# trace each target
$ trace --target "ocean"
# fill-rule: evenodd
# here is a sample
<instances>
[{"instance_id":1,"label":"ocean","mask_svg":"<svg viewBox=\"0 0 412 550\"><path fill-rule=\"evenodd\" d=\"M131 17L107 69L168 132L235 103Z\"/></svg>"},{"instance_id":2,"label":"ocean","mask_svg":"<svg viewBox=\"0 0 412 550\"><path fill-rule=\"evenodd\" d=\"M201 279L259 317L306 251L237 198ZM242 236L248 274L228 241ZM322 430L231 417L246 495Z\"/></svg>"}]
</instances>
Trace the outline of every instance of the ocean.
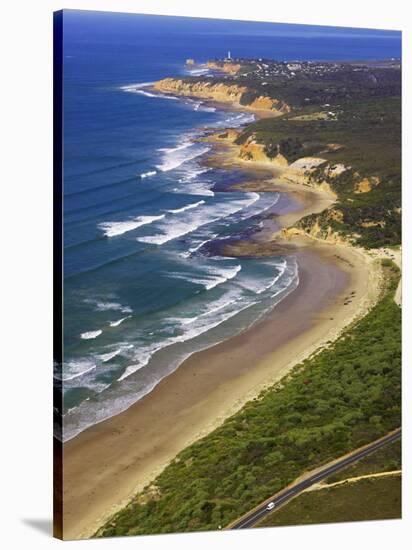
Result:
<instances>
[{"instance_id":1,"label":"ocean","mask_svg":"<svg viewBox=\"0 0 412 550\"><path fill-rule=\"evenodd\" d=\"M204 128L239 127L253 120L253 114L218 110L203 102L148 93L144 85L168 76L199 74L204 72L184 66L187 57L202 62L231 53L233 57L318 60L377 59L400 57L400 32L132 15L65 10L64 16L64 363L55 367L55 382L64 392L63 440L70 439L86 428L126 409L146 394L189 355L232 336L249 327L299 284L299 270L295 257L241 259L204 254L208 243L241 232L257 222L258 215L277 205L279 193L249 193L216 191L231 178L239 182L246 175L204 167L202 159L210 149L210 144L196 141Z\"/></svg>"}]
</instances>

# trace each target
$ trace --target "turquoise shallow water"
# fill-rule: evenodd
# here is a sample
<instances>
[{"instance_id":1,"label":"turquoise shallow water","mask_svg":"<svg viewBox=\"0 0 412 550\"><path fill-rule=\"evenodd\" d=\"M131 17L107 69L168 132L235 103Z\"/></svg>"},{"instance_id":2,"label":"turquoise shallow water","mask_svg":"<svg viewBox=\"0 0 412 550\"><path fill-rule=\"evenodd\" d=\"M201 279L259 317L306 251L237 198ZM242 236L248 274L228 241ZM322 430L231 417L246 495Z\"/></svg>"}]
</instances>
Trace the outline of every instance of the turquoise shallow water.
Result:
<instances>
[{"instance_id":1,"label":"turquoise shallow water","mask_svg":"<svg viewBox=\"0 0 412 550\"><path fill-rule=\"evenodd\" d=\"M255 216L276 205L278 194L215 191L231 181L239 181L244 174L205 169L201 161L210 146L196 142L202 127L240 126L252 120L252 115L217 110L200 102L151 95L141 85L167 76L189 74L183 63L188 56L200 61L223 56L228 48L237 56L318 59L326 54L332 59L347 57L352 51L357 59L397 56L400 37L395 33L305 27L132 16L83 12L65 12L64 21L64 364L55 368L56 387L62 386L64 397L64 439L126 408L149 391L192 353L238 333L258 319L298 284L298 267L293 257L258 260L206 256L203 252L211 240L225 238L259 222Z\"/></svg>"}]
</instances>

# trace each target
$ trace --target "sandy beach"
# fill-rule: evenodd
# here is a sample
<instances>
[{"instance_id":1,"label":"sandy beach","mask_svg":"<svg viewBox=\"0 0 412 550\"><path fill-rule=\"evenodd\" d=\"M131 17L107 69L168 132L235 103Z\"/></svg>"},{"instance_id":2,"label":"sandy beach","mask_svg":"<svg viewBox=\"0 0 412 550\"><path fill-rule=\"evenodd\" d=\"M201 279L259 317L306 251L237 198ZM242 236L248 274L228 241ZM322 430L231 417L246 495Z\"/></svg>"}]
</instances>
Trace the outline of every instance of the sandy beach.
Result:
<instances>
[{"instance_id":1,"label":"sandy beach","mask_svg":"<svg viewBox=\"0 0 412 550\"><path fill-rule=\"evenodd\" d=\"M64 445L64 539L89 538L104 521L127 503L134 494L151 482L177 453L194 441L207 434L265 388L278 380L295 365L338 336L341 330L356 318L364 314L376 300L379 293L379 265L360 250L344 245L319 243L300 236L283 249L297 256L299 267L299 286L262 319L248 330L211 348L193 354L172 374L160 382L153 391L124 412L88 429ZM292 194L294 199L285 210L280 201L275 223L277 231L268 223L261 235L256 235L256 243L265 241L267 248L277 243L269 237L309 212L318 212L333 202L333 198L320 191L274 182L277 190Z\"/></svg>"}]
</instances>

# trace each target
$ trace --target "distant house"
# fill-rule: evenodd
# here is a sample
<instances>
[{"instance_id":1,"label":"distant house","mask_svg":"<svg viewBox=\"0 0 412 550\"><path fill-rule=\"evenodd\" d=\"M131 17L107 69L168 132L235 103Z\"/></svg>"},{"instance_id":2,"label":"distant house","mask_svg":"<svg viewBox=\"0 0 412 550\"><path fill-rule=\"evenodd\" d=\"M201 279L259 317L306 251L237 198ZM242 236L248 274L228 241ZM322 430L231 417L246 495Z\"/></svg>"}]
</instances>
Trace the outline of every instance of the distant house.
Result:
<instances>
[{"instance_id":1,"label":"distant house","mask_svg":"<svg viewBox=\"0 0 412 550\"><path fill-rule=\"evenodd\" d=\"M301 69L301 64L299 63L291 63L287 64L287 66L290 71L296 71Z\"/></svg>"}]
</instances>

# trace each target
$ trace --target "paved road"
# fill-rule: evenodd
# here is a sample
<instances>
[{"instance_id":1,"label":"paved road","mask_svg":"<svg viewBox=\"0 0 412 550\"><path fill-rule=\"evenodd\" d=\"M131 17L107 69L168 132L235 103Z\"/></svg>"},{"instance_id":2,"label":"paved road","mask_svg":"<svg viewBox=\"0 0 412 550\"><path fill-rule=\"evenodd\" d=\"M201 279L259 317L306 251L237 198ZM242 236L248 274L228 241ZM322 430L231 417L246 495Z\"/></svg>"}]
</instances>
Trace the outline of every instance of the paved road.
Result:
<instances>
[{"instance_id":1,"label":"paved road","mask_svg":"<svg viewBox=\"0 0 412 550\"><path fill-rule=\"evenodd\" d=\"M335 462L331 465L327 465L312 475L301 481L300 481L278 493L270 499L268 499L257 508L231 524L228 529L243 529L251 527L260 521L266 516L274 511L279 507L302 492L310 486L366 456L401 437L401 427L395 431L372 443ZM267 506L268 502L273 502L276 506L271 510L267 510Z\"/></svg>"}]
</instances>

